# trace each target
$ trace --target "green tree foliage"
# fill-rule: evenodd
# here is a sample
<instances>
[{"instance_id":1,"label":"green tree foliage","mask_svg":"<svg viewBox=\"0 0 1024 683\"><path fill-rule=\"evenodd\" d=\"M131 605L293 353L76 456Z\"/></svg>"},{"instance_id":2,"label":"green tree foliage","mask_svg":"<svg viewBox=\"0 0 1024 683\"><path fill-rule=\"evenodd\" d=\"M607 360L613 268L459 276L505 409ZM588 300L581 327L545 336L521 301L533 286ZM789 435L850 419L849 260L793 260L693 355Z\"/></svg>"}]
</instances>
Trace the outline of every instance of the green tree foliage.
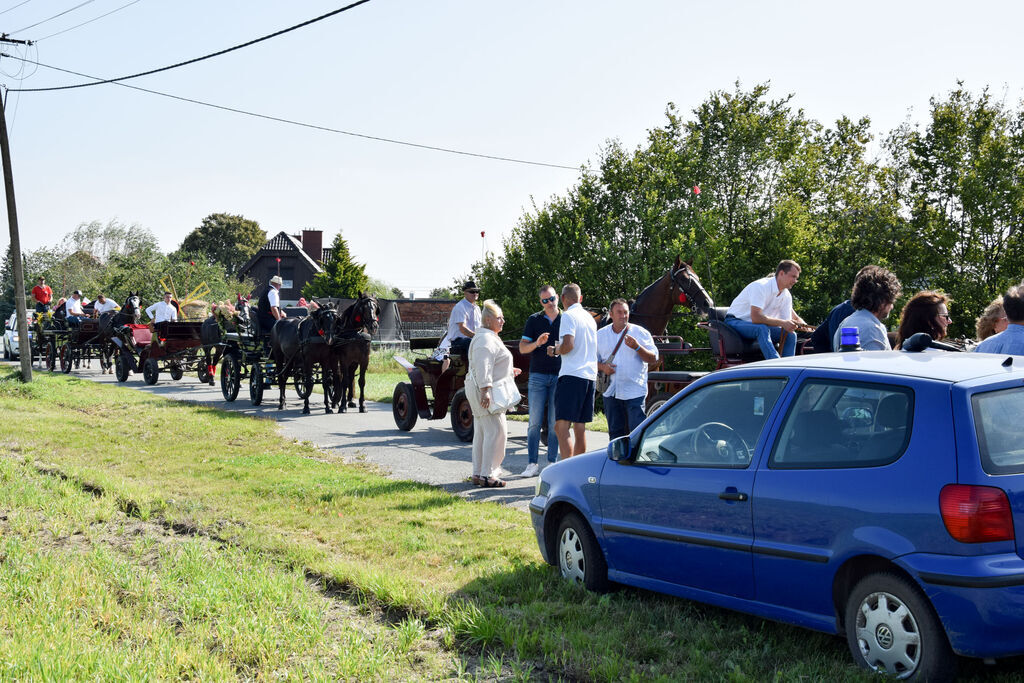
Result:
<instances>
[{"instance_id":1,"label":"green tree foliage","mask_svg":"<svg viewBox=\"0 0 1024 683\"><path fill-rule=\"evenodd\" d=\"M428 293L428 298L435 299L444 299L457 300L463 295L451 287L435 287Z\"/></svg>"},{"instance_id":2,"label":"green tree foliage","mask_svg":"<svg viewBox=\"0 0 1024 683\"><path fill-rule=\"evenodd\" d=\"M245 263L267 242L266 232L260 228L258 222L236 215L221 213L215 213L204 218L200 226L192 231L180 245L178 257L182 260L194 260L209 265L219 264L229 276L235 276Z\"/></svg>"},{"instance_id":3,"label":"green tree foliage","mask_svg":"<svg viewBox=\"0 0 1024 683\"><path fill-rule=\"evenodd\" d=\"M399 299L404 298L404 293L397 287L388 283L381 279L370 277L365 290L366 293L372 294L378 298L385 299Z\"/></svg>"},{"instance_id":4,"label":"green tree foliage","mask_svg":"<svg viewBox=\"0 0 1024 683\"><path fill-rule=\"evenodd\" d=\"M332 242L331 260L324 267L324 272L317 274L312 281L306 284L302 291L303 296L307 298L324 297L355 298L359 292L365 292L369 281L365 273L365 265L356 263L352 259L347 242L340 231Z\"/></svg>"}]
</instances>

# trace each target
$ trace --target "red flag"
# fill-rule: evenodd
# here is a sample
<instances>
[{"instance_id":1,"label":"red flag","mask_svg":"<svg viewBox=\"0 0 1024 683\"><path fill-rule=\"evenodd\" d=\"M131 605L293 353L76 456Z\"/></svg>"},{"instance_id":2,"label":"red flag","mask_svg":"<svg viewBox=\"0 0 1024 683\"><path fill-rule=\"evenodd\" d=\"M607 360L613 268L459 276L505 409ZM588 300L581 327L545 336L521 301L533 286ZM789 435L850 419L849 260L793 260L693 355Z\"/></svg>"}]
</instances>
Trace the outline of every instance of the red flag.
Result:
<instances>
[{"instance_id":1,"label":"red flag","mask_svg":"<svg viewBox=\"0 0 1024 683\"><path fill-rule=\"evenodd\" d=\"M485 236L485 231L481 231L481 233L480 233L482 238L486 237Z\"/></svg>"},{"instance_id":2,"label":"red flag","mask_svg":"<svg viewBox=\"0 0 1024 683\"><path fill-rule=\"evenodd\" d=\"M698 185L694 185L693 188L693 193L698 196L701 192L701 191L700 187Z\"/></svg>"},{"instance_id":3,"label":"red flag","mask_svg":"<svg viewBox=\"0 0 1024 683\"><path fill-rule=\"evenodd\" d=\"M196 266L195 261L190 261L190 265L192 266Z\"/></svg>"}]
</instances>

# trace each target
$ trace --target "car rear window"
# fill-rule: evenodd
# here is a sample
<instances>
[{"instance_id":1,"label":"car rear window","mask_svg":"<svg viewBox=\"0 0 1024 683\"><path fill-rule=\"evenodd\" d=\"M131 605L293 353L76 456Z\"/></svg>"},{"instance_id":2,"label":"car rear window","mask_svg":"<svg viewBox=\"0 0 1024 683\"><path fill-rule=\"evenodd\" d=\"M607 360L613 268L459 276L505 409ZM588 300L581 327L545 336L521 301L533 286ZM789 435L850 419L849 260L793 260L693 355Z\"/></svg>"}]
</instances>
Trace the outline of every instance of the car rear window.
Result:
<instances>
[{"instance_id":1,"label":"car rear window","mask_svg":"<svg viewBox=\"0 0 1024 683\"><path fill-rule=\"evenodd\" d=\"M904 386L846 381L810 379L804 382L792 404L769 461L769 467L775 469L809 469L874 467L892 463L900 457L909 443L914 411L914 396L912 390Z\"/></svg>"},{"instance_id":2,"label":"car rear window","mask_svg":"<svg viewBox=\"0 0 1024 683\"><path fill-rule=\"evenodd\" d=\"M972 395L972 404L981 460L984 470L990 474L1024 473L1024 422L1020 419L1024 412L1024 386Z\"/></svg>"}]
</instances>

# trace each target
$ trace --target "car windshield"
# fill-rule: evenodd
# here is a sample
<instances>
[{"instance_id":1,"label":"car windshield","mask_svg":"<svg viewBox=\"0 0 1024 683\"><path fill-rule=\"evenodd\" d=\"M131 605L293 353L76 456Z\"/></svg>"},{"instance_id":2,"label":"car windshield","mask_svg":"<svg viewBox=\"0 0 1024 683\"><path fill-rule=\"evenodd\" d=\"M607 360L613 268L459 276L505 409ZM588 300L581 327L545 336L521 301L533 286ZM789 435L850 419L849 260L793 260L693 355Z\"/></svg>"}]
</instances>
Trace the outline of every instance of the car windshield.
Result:
<instances>
[{"instance_id":1,"label":"car windshield","mask_svg":"<svg viewBox=\"0 0 1024 683\"><path fill-rule=\"evenodd\" d=\"M1019 418L1024 412L1024 386L979 394L972 396L972 402L978 442L983 469L990 474L1024 473L1024 422Z\"/></svg>"}]
</instances>

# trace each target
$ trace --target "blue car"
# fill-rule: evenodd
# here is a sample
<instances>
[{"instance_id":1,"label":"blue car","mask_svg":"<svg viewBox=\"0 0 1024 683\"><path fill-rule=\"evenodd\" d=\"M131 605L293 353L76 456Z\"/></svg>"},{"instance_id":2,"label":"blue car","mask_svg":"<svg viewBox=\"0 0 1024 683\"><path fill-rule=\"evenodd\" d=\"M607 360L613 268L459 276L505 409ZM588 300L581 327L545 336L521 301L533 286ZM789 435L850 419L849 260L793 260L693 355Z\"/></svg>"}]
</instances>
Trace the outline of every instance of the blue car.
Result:
<instances>
[{"instance_id":1,"label":"blue car","mask_svg":"<svg viewBox=\"0 0 1024 683\"><path fill-rule=\"evenodd\" d=\"M1024 653L1024 531L1019 541L1014 526L1024 526L1024 357L951 353L870 352L803 356L760 362L711 373L677 395L628 436L612 441L606 449L565 460L544 470L529 508L542 555L566 577L599 592L616 583L667 593L829 633L844 634L859 666L910 680L948 680L956 674L956 655L993 659Z\"/></svg>"}]
</instances>

